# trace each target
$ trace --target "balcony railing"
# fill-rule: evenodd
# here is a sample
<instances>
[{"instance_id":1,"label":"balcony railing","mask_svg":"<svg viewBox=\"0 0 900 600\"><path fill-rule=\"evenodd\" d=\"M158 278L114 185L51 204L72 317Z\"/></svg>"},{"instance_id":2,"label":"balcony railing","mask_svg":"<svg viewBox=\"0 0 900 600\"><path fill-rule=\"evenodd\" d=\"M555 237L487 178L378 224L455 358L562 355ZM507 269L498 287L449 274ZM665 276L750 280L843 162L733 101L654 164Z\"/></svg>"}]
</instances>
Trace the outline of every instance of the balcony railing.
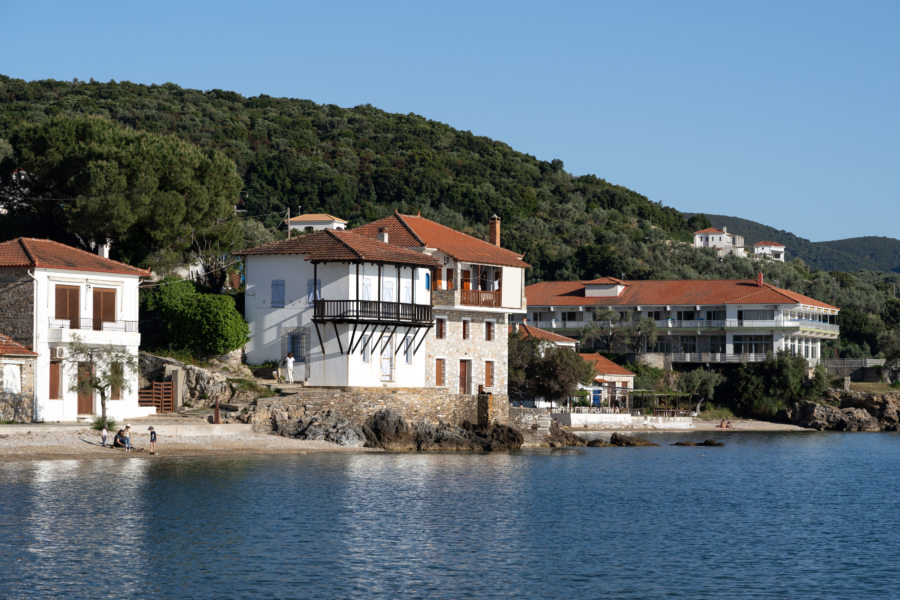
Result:
<instances>
[{"instance_id":1,"label":"balcony railing","mask_svg":"<svg viewBox=\"0 0 900 600\"><path fill-rule=\"evenodd\" d=\"M460 301L462 305L490 308L499 308L501 305L501 291L490 291L472 290L462 289L461 294Z\"/></svg>"},{"instance_id":2,"label":"balcony railing","mask_svg":"<svg viewBox=\"0 0 900 600\"><path fill-rule=\"evenodd\" d=\"M103 321L90 318L60 319L56 318L49 318L49 329L74 329L83 330L106 331L138 332L138 321L127 321L123 320L109 321Z\"/></svg>"},{"instance_id":3,"label":"balcony railing","mask_svg":"<svg viewBox=\"0 0 900 600\"><path fill-rule=\"evenodd\" d=\"M769 320L741 320L737 319L715 320L678 320L674 319L656 320L655 324L658 329L694 329L721 330L727 328L767 329L774 328L803 328L838 334L840 329L838 325L819 321L795 319L779 319ZM591 323L590 321L573 321L567 322L560 319L533 321L533 325L540 328L561 329L569 329L578 328ZM630 325L630 321L594 321L593 323L603 327Z\"/></svg>"},{"instance_id":4,"label":"balcony railing","mask_svg":"<svg viewBox=\"0 0 900 600\"><path fill-rule=\"evenodd\" d=\"M396 323L411 325L425 325L433 323L433 314L431 305L363 300L316 300L314 304L314 319L318 321L351 322Z\"/></svg>"}]
</instances>

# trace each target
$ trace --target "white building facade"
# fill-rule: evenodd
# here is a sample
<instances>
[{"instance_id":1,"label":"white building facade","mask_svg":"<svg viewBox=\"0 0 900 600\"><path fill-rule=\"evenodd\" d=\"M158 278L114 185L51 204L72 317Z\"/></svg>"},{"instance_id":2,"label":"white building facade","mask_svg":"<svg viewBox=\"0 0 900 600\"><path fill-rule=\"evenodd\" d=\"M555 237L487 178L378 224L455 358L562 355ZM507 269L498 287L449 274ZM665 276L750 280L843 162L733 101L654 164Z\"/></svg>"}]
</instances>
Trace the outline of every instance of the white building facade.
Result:
<instances>
[{"instance_id":1,"label":"white building facade","mask_svg":"<svg viewBox=\"0 0 900 600\"><path fill-rule=\"evenodd\" d=\"M701 248L715 248L719 257L731 254L742 258L746 256L743 236L729 233L724 226L721 230L712 227L694 232L694 247Z\"/></svg>"},{"instance_id":2,"label":"white building facade","mask_svg":"<svg viewBox=\"0 0 900 600\"><path fill-rule=\"evenodd\" d=\"M785 262L785 246L777 242L767 241L762 241L754 244L754 256L758 258L764 258L781 262Z\"/></svg>"},{"instance_id":3,"label":"white building facade","mask_svg":"<svg viewBox=\"0 0 900 600\"><path fill-rule=\"evenodd\" d=\"M138 323L139 304L138 289L140 279L149 275L146 271L52 241L20 238L0 244L0 326L14 339L36 352L34 394L35 398L34 421L75 421L101 414L100 394L75 391L77 379L87 377L91 369L102 368L107 348L131 354L136 365L140 338ZM118 420L155 414L155 408L138 406L138 375L136 370L126 370L128 385L120 389L107 389L107 415ZM76 357L71 348L77 341L89 351Z\"/></svg>"}]
</instances>

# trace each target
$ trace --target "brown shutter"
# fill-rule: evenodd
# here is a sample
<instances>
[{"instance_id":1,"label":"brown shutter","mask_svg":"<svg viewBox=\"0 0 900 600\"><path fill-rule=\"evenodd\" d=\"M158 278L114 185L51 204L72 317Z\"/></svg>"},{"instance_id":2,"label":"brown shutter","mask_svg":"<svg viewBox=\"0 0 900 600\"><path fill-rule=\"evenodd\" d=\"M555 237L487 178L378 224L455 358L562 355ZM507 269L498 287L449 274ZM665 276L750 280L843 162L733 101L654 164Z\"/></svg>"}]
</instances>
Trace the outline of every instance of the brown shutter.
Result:
<instances>
[{"instance_id":1,"label":"brown shutter","mask_svg":"<svg viewBox=\"0 0 900 600\"><path fill-rule=\"evenodd\" d=\"M493 322L485 322L485 341L493 341Z\"/></svg>"},{"instance_id":2,"label":"brown shutter","mask_svg":"<svg viewBox=\"0 0 900 600\"><path fill-rule=\"evenodd\" d=\"M494 365L492 361L485 361L485 387L489 388L493 386L493 377L494 379L493 369Z\"/></svg>"},{"instance_id":3,"label":"brown shutter","mask_svg":"<svg viewBox=\"0 0 900 600\"><path fill-rule=\"evenodd\" d=\"M439 387L444 385L444 359L436 359L435 374L435 385Z\"/></svg>"},{"instance_id":4,"label":"brown shutter","mask_svg":"<svg viewBox=\"0 0 900 600\"><path fill-rule=\"evenodd\" d=\"M439 268L433 270L434 272L434 285L433 289L438 290L442 290L444 286L443 285L443 270Z\"/></svg>"},{"instance_id":5,"label":"brown shutter","mask_svg":"<svg viewBox=\"0 0 900 600\"><path fill-rule=\"evenodd\" d=\"M462 280L461 289L466 290L471 290L471 270L462 270Z\"/></svg>"},{"instance_id":6,"label":"brown shutter","mask_svg":"<svg viewBox=\"0 0 900 600\"><path fill-rule=\"evenodd\" d=\"M446 281L448 282L447 287L448 291L453 289L453 270L447 267L446 272Z\"/></svg>"},{"instance_id":7,"label":"brown shutter","mask_svg":"<svg viewBox=\"0 0 900 600\"><path fill-rule=\"evenodd\" d=\"M116 294L116 289L93 288L93 321L95 330L101 330L103 322L115 322Z\"/></svg>"},{"instance_id":8,"label":"brown shutter","mask_svg":"<svg viewBox=\"0 0 900 600\"><path fill-rule=\"evenodd\" d=\"M68 319L68 308L66 287L56 285L55 290L55 319Z\"/></svg>"},{"instance_id":9,"label":"brown shutter","mask_svg":"<svg viewBox=\"0 0 900 600\"><path fill-rule=\"evenodd\" d=\"M464 339L468 339L469 337L469 321L462 321L462 338Z\"/></svg>"},{"instance_id":10,"label":"brown shutter","mask_svg":"<svg viewBox=\"0 0 900 600\"><path fill-rule=\"evenodd\" d=\"M77 287L56 285L55 290L55 314L57 319L68 319L70 322L70 329L79 329L79 311L80 307L79 296L79 288Z\"/></svg>"},{"instance_id":11,"label":"brown shutter","mask_svg":"<svg viewBox=\"0 0 900 600\"><path fill-rule=\"evenodd\" d=\"M51 362L49 372L49 399L60 399L60 362Z\"/></svg>"}]
</instances>

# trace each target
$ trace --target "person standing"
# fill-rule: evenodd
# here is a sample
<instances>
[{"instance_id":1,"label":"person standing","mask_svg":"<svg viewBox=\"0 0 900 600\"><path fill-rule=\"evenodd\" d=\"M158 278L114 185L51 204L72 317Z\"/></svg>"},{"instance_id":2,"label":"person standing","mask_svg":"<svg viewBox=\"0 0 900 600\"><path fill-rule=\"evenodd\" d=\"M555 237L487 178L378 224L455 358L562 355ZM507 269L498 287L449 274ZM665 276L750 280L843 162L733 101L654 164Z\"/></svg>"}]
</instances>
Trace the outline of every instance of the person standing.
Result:
<instances>
[{"instance_id":1,"label":"person standing","mask_svg":"<svg viewBox=\"0 0 900 600\"><path fill-rule=\"evenodd\" d=\"M150 454L155 456L156 450L157 434L153 426L149 426L150 444Z\"/></svg>"},{"instance_id":2,"label":"person standing","mask_svg":"<svg viewBox=\"0 0 900 600\"><path fill-rule=\"evenodd\" d=\"M101 430L101 443L102 447L105 447L107 442L108 432L106 425L104 424Z\"/></svg>"},{"instance_id":3,"label":"person standing","mask_svg":"<svg viewBox=\"0 0 900 600\"><path fill-rule=\"evenodd\" d=\"M288 353L284 359L284 362L286 371L286 375L288 383L294 384L293 375L293 367L295 360L293 356L292 352L288 352Z\"/></svg>"}]
</instances>

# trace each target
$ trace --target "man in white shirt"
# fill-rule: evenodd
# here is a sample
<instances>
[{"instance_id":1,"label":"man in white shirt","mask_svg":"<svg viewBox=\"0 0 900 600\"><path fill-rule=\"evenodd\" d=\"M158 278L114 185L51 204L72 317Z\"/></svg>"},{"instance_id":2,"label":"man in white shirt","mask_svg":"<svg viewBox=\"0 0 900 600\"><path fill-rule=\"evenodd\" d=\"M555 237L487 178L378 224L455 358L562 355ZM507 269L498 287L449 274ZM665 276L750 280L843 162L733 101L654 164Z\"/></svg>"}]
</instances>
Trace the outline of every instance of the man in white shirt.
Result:
<instances>
[{"instance_id":1,"label":"man in white shirt","mask_svg":"<svg viewBox=\"0 0 900 600\"><path fill-rule=\"evenodd\" d=\"M292 352L289 352L284 359L284 363L286 372L286 376L288 383L294 384L293 375L293 367L295 359L294 358Z\"/></svg>"}]
</instances>

